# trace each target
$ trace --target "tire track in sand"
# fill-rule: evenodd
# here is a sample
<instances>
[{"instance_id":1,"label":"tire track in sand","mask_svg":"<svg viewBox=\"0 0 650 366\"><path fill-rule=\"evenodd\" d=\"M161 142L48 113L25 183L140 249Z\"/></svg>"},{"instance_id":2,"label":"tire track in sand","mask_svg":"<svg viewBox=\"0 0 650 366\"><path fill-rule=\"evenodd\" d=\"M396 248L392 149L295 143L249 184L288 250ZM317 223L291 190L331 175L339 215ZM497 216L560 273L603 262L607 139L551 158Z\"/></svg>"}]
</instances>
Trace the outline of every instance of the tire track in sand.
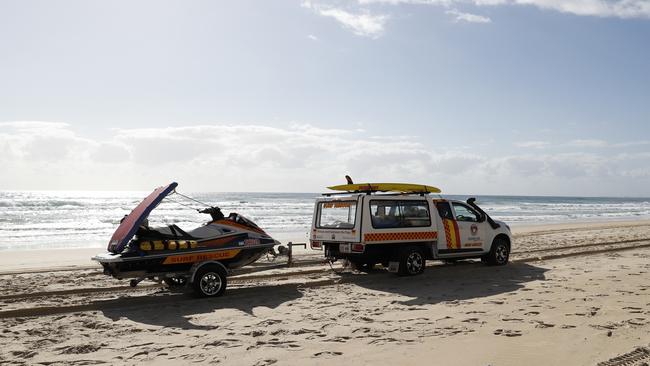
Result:
<instances>
[{"instance_id":1,"label":"tire track in sand","mask_svg":"<svg viewBox=\"0 0 650 366\"><path fill-rule=\"evenodd\" d=\"M200 301L183 293L179 294L163 293L150 296L137 296L115 299L94 301L90 303L59 306L51 306L29 307L14 310L0 311L0 319L5 318L22 317L45 316L64 313L101 310L111 308L132 307L175 304L187 301ZM316 269L314 270L286 273L251 276L244 278L232 278L228 283L233 284L244 284L253 282L257 280L274 280L264 287L273 288L280 286L294 286L298 288L306 288L333 285L352 281L352 279L330 278L298 284L272 284L278 280L314 274L327 274L328 270ZM648 240L639 240L637 241L621 241L610 245L620 244L641 243L636 245L622 245L601 249L596 249L584 251L572 251L575 247L558 248L548 249L554 254L544 255L536 255L528 257L514 258L512 262L519 263L566 258L576 256L582 256L637 249L650 247ZM96 289L97 288L65 290L65 294L71 294L80 295L88 293L111 293L129 290L138 292L138 288L124 287ZM259 288L252 287L236 287L229 290L228 297L237 296L244 296L258 292ZM52 296L53 291L50 295L36 294L25 294L24 299L46 296ZM144 291L160 288L159 285L142 286L139 291ZM17 300L21 299L20 294L16 294L12 299ZM562 250L570 252L564 253L557 253Z\"/></svg>"}]
</instances>

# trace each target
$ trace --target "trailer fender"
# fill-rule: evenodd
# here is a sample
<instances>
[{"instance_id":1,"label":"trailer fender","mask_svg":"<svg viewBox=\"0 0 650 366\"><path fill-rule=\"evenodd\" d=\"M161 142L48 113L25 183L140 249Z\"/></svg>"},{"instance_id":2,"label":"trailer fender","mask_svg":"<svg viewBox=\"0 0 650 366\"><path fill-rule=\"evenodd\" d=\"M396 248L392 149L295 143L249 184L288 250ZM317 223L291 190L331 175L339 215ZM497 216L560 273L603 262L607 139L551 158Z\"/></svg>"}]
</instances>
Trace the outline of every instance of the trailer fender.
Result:
<instances>
[{"instance_id":1,"label":"trailer fender","mask_svg":"<svg viewBox=\"0 0 650 366\"><path fill-rule=\"evenodd\" d=\"M193 283L196 272L203 266L209 264L214 264L219 266L223 268L223 269L227 275L230 275L230 272L221 262L217 261L211 260L209 261L199 262L194 264L190 269L188 279L189 283Z\"/></svg>"}]
</instances>

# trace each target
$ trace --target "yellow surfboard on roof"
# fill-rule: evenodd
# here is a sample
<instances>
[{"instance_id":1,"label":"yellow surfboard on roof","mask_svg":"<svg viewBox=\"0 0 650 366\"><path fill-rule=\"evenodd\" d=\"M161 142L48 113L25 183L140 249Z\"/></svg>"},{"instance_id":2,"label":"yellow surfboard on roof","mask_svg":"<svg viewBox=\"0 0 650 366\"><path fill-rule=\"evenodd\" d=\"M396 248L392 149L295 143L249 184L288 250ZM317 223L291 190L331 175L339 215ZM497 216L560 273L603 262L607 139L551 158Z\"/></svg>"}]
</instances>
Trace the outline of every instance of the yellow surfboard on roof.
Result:
<instances>
[{"instance_id":1,"label":"yellow surfboard on roof","mask_svg":"<svg viewBox=\"0 0 650 366\"><path fill-rule=\"evenodd\" d=\"M399 183L363 183L361 184L346 184L327 187L328 189L338 191L347 191L351 192L360 191L387 192L417 193L441 193L440 189L436 187L421 184Z\"/></svg>"}]
</instances>

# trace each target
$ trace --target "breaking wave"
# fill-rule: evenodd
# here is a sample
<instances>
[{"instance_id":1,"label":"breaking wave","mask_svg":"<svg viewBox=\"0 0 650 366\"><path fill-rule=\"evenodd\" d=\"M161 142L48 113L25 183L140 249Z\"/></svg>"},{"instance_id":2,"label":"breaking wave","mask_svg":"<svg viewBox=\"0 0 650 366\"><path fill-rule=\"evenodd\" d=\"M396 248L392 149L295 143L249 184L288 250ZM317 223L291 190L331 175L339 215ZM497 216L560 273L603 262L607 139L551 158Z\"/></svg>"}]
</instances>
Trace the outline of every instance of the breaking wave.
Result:
<instances>
[{"instance_id":1,"label":"breaking wave","mask_svg":"<svg viewBox=\"0 0 650 366\"><path fill-rule=\"evenodd\" d=\"M34 192L6 191L0 193L0 250L17 249L87 247L104 248L120 220L149 192ZM477 202L494 218L516 225L551 223L555 222L650 218L650 200L646 198L531 197L503 196L479 196ZM320 194L290 193L194 193L193 197L201 201L221 207L225 214L237 212L250 218L280 241L306 241L311 223L315 199ZM183 228L191 229L207 221L207 216L189 208L170 201L164 201L152 214L149 219L151 225L164 225L174 223ZM467 196L445 196L449 198L466 200ZM183 201L193 207L201 208L198 203Z\"/></svg>"}]
</instances>

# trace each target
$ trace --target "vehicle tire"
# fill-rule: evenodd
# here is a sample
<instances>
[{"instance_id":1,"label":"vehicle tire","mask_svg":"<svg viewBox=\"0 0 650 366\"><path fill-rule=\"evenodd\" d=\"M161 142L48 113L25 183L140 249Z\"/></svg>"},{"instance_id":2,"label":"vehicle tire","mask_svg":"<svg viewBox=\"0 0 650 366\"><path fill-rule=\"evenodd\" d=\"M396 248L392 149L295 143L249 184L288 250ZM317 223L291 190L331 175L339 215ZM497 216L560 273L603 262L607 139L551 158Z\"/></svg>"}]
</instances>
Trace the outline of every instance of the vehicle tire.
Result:
<instances>
[{"instance_id":1,"label":"vehicle tire","mask_svg":"<svg viewBox=\"0 0 650 366\"><path fill-rule=\"evenodd\" d=\"M198 269L194 275L193 288L197 296L202 297L216 297L223 294L227 285L227 279L226 272L223 267L215 264L207 264Z\"/></svg>"},{"instance_id":2,"label":"vehicle tire","mask_svg":"<svg viewBox=\"0 0 650 366\"><path fill-rule=\"evenodd\" d=\"M175 277L168 277L163 280L167 285L167 286L171 288L175 288L184 287L187 283L187 278L183 276L177 276Z\"/></svg>"},{"instance_id":3,"label":"vehicle tire","mask_svg":"<svg viewBox=\"0 0 650 366\"><path fill-rule=\"evenodd\" d=\"M402 276L410 276L417 275L423 273L426 265L426 261L422 252L419 248L415 247L408 247L403 249L400 253L399 270L398 274Z\"/></svg>"},{"instance_id":4,"label":"vehicle tire","mask_svg":"<svg viewBox=\"0 0 650 366\"><path fill-rule=\"evenodd\" d=\"M496 238L493 242L490 251L487 255L487 264L492 265L504 265L508 263L509 258L510 248L506 240L502 238Z\"/></svg>"}]
</instances>

